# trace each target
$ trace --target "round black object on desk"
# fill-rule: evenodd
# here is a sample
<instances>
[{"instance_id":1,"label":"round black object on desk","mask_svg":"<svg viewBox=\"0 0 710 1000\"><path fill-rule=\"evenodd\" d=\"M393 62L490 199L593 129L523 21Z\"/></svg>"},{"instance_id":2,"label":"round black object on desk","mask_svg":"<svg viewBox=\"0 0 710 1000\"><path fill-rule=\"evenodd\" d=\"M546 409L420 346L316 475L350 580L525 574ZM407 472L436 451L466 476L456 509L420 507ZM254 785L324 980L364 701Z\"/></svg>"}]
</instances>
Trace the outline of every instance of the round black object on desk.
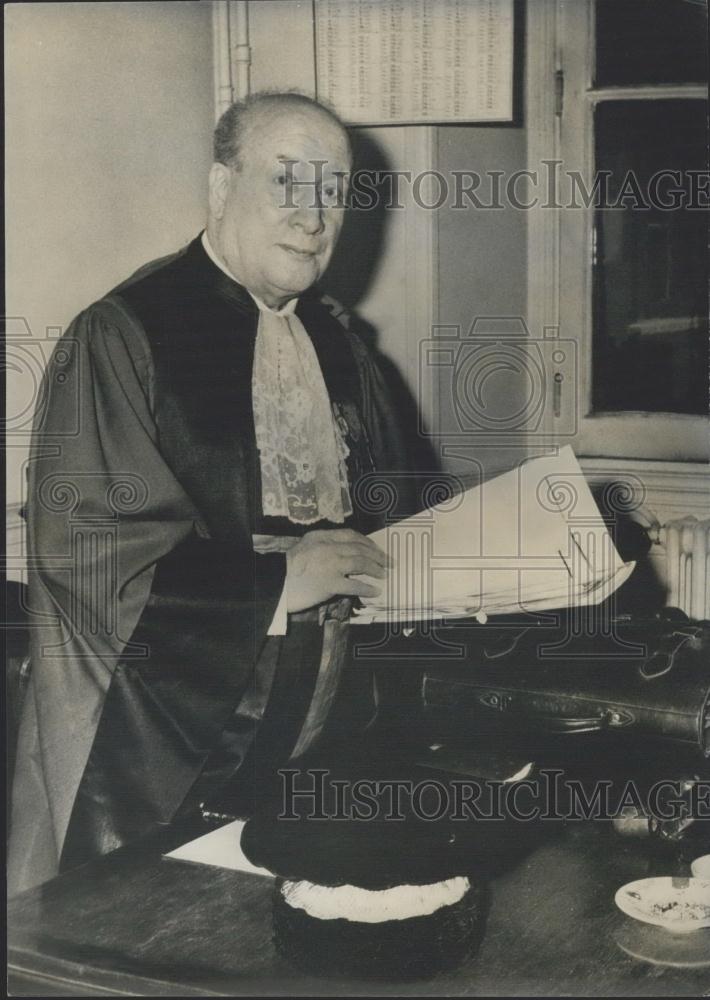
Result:
<instances>
[{"instance_id":1,"label":"round black object on desk","mask_svg":"<svg viewBox=\"0 0 710 1000\"><path fill-rule=\"evenodd\" d=\"M415 814L406 798L402 802L399 819L389 818L386 803L372 819L333 818L336 810L330 786L323 803L323 818L309 818L313 803L293 800L294 819L279 818L283 804L277 797L248 820L242 834L242 849L251 862L276 874L273 902L273 930L275 947L282 956L308 972L370 978L402 980L427 977L473 957L484 933L487 894L483 882L474 875L469 851L462 848L462 827L445 818L430 821Z\"/></svg>"},{"instance_id":2,"label":"round black object on desk","mask_svg":"<svg viewBox=\"0 0 710 1000\"><path fill-rule=\"evenodd\" d=\"M347 899L341 899L339 908L344 916L318 915L316 899L313 913L292 903L293 896L300 896L303 904L308 905L309 896L322 896L327 892L351 895L358 890L351 886L335 889L281 879L276 879L273 902L273 920L274 942L278 952L289 961L307 971L367 978L404 980L429 977L441 971L457 966L475 954L483 935L483 892L465 877L442 883L463 891L459 899L437 906L429 913L393 919L375 919L376 897L386 894L375 890L360 890L363 894L373 898L371 905L365 900L371 919L365 922L362 909L348 911ZM441 883L431 886L394 887L393 892L407 892L418 902L426 904L429 896L441 887Z\"/></svg>"}]
</instances>

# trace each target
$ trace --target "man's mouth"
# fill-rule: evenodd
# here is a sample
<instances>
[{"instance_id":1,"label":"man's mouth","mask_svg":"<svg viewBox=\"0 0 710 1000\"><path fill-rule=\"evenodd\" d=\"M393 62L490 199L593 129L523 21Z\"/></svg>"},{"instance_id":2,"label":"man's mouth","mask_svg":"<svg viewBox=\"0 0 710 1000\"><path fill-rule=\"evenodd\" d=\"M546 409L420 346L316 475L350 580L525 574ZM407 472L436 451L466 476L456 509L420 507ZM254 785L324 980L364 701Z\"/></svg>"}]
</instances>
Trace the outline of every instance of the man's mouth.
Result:
<instances>
[{"instance_id":1,"label":"man's mouth","mask_svg":"<svg viewBox=\"0 0 710 1000\"><path fill-rule=\"evenodd\" d=\"M280 244L281 248L291 253L297 257L303 259L311 258L316 256L318 252L316 249L304 249L285 244Z\"/></svg>"}]
</instances>

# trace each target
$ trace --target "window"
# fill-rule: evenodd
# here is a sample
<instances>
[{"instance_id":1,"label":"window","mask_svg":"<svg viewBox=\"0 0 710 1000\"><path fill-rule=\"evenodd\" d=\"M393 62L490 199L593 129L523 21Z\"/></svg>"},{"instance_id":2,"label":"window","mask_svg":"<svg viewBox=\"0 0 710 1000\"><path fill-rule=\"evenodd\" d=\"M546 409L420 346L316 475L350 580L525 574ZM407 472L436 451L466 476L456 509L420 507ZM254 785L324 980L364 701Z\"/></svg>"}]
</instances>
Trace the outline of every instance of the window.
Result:
<instances>
[{"instance_id":1,"label":"window","mask_svg":"<svg viewBox=\"0 0 710 1000\"><path fill-rule=\"evenodd\" d=\"M576 385L562 385L562 392L577 392L577 415L572 442L578 455L694 462L707 460L710 454L708 418L707 39L707 5L697 0L544 0L536 12L529 11L530 51L538 73L537 86L552 89L550 73L556 76L556 106L536 106L549 117L531 123L531 170L546 159L558 162L559 184L553 222L540 210L529 223L543 232L537 244L555 258L553 264L531 266L542 272L530 282L534 291L545 285L546 305L534 307L543 324L559 325L561 337L574 338L579 346ZM535 56L533 46L541 45L547 57ZM554 412L548 422L554 434Z\"/></svg>"},{"instance_id":2,"label":"window","mask_svg":"<svg viewBox=\"0 0 710 1000\"><path fill-rule=\"evenodd\" d=\"M599 100L592 115L596 176L609 179L603 196L608 208L601 205L594 212L592 260L592 412L597 413L628 411L707 414L708 362L707 217L696 208L682 207L696 197L695 184L687 182L688 171L702 172L706 155L706 102L691 99L627 100Z\"/></svg>"}]
</instances>

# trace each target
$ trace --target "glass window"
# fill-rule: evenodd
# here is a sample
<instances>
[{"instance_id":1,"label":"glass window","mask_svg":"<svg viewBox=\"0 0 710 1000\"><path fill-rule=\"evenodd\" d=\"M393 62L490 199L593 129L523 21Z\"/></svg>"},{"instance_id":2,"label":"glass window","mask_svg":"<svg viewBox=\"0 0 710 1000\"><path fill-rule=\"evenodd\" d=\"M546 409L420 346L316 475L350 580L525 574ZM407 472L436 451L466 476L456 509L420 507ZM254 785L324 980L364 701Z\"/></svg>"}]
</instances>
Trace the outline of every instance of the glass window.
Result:
<instances>
[{"instance_id":1,"label":"glass window","mask_svg":"<svg viewBox=\"0 0 710 1000\"><path fill-rule=\"evenodd\" d=\"M703 0L596 0L596 49L597 55L595 81L597 87L625 85L695 82L705 83L708 71L707 42L707 3Z\"/></svg>"},{"instance_id":2,"label":"glass window","mask_svg":"<svg viewBox=\"0 0 710 1000\"><path fill-rule=\"evenodd\" d=\"M606 101L597 105L594 117L595 154L597 178L608 177L595 214L595 249L593 265L593 368L592 401L594 411L639 411L702 414L708 413L708 231L706 214L698 208L697 186L694 193L691 171L705 172L707 153L706 102L699 99Z\"/></svg>"}]
</instances>

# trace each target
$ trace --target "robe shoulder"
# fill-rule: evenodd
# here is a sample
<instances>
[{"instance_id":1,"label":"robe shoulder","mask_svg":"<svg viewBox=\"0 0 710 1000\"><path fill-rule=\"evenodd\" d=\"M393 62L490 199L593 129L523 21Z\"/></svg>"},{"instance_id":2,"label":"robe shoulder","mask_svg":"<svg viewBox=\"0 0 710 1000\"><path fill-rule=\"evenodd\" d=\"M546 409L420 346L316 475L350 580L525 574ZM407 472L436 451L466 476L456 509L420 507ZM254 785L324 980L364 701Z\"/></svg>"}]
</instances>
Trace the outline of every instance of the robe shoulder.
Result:
<instances>
[{"instance_id":1,"label":"robe shoulder","mask_svg":"<svg viewBox=\"0 0 710 1000\"><path fill-rule=\"evenodd\" d=\"M96 367L100 370L108 365L119 380L123 381L128 374L135 377L145 389L149 389L152 373L151 351L148 340L142 325L125 303L117 296L109 295L89 306L75 318L60 341L64 348L68 347L70 352L75 348L85 352L89 363L85 375L92 375Z\"/></svg>"},{"instance_id":2,"label":"robe shoulder","mask_svg":"<svg viewBox=\"0 0 710 1000\"><path fill-rule=\"evenodd\" d=\"M142 324L128 303L123 293L146 279L165 271L185 256L186 247L179 251L153 260L143 265L101 298L90 305L75 318L62 339L64 347L73 342L87 349L92 362L111 362L115 367L116 376L135 375L146 391L151 388L153 369L149 341Z\"/></svg>"},{"instance_id":3,"label":"robe shoulder","mask_svg":"<svg viewBox=\"0 0 710 1000\"><path fill-rule=\"evenodd\" d=\"M160 257L146 263L140 267L127 278L121 282L109 293L109 297L118 294L142 280L149 277L162 270L171 266L185 256L189 247L185 247L180 250L171 254Z\"/></svg>"}]
</instances>

